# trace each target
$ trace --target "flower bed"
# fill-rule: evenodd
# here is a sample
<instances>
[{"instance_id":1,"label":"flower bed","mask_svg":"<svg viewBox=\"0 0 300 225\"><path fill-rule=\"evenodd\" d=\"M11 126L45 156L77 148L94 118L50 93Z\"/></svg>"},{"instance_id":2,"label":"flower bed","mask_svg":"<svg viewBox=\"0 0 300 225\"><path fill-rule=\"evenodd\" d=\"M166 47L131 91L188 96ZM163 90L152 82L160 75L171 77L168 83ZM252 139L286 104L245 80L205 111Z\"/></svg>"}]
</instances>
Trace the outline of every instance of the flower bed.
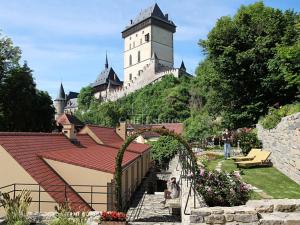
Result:
<instances>
[{"instance_id":1,"label":"flower bed","mask_svg":"<svg viewBox=\"0 0 300 225\"><path fill-rule=\"evenodd\" d=\"M103 211L101 214L100 220L100 224L109 225L121 225L126 224L126 214L122 213L123 212L109 211Z\"/></svg>"}]
</instances>

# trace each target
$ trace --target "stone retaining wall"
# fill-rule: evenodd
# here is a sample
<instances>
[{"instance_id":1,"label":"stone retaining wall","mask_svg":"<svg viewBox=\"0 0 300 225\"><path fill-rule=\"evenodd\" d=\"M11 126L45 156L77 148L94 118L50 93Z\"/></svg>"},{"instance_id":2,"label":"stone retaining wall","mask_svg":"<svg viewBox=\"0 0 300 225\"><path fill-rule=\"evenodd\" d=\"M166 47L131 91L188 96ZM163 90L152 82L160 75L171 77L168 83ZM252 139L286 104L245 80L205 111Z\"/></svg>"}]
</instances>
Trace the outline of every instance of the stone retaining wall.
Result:
<instances>
[{"instance_id":1,"label":"stone retaining wall","mask_svg":"<svg viewBox=\"0 0 300 225\"><path fill-rule=\"evenodd\" d=\"M263 148L272 152L271 156L271 160L276 168L295 181L300 185L300 112L295 114L282 118L281 122L274 129L268 130L264 129L260 124L257 124L258 138L263 142Z\"/></svg>"},{"instance_id":2,"label":"stone retaining wall","mask_svg":"<svg viewBox=\"0 0 300 225\"><path fill-rule=\"evenodd\" d=\"M190 223L193 224L203 225L210 224L237 225L281 225L285 224L290 225L300 225L300 199L278 199L276 200L254 200L248 201L246 205L233 207L207 207L196 209L191 211L190 219Z\"/></svg>"}]
</instances>

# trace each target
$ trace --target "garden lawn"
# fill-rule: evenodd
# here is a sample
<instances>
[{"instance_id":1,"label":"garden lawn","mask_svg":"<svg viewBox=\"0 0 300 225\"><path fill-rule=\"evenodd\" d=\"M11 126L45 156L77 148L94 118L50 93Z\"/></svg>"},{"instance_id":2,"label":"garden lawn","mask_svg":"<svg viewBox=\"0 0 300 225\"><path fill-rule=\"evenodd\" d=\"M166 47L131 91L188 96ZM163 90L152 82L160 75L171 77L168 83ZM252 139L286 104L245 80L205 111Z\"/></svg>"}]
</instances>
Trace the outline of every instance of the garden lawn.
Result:
<instances>
[{"instance_id":1,"label":"garden lawn","mask_svg":"<svg viewBox=\"0 0 300 225\"><path fill-rule=\"evenodd\" d=\"M262 190L266 193L274 198L300 198L300 185L299 185L279 171L274 167L264 167L266 168L261 168L241 169L241 174L244 181ZM222 164L222 170L228 172L234 171L238 169L232 160L225 160ZM217 164L221 159L210 161L207 168L210 169L214 169ZM256 195L254 195L250 198L255 199L260 198Z\"/></svg>"}]
</instances>

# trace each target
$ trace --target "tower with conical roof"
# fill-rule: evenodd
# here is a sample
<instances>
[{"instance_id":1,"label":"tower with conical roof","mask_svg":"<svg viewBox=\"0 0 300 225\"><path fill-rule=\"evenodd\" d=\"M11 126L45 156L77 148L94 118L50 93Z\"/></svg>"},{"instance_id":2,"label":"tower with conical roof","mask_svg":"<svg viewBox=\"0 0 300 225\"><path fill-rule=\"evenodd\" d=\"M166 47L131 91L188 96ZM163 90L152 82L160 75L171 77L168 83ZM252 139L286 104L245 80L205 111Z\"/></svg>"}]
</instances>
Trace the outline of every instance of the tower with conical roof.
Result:
<instances>
[{"instance_id":1,"label":"tower with conical roof","mask_svg":"<svg viewBox=\"0 0 300 225\"><path fill-rule=\"evenodd\" d=\"M161 65L171 68L173 68L174 61L173 50L173 35L176 30L175 24L169 19L168 14L163 13L157 4L155 4L150 7L141 11L135 19L130 21L130 24L123 30L122 35L124 39L124 84L126 85L132 81L147 65L151 63L151 58L154 52L155 53Z\"/></svg>"},{"instance_id":2,"label":"tower with conical roof","mask_svg":"<svg viewBox=\"0 0 300 225\"><path fill-rule=\"evenodd\" d=\"M54 103L56 111L55 118L55 119L64 113L64 109L66 105L66 96L62 83L61 83L59 91L56 99L54 100L55 104Z\"/></svg>"}]
</instances>

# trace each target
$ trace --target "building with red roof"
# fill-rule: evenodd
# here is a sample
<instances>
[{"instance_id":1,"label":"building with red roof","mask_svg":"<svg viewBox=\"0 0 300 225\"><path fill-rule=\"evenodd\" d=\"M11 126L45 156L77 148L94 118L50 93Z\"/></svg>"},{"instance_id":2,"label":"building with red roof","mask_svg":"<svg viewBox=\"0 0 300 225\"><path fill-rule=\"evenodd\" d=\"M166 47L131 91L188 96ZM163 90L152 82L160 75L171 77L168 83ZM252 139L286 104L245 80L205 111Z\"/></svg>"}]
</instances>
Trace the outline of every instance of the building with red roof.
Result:
<instances>
[{"instance_id":1,"label":"building with red roof","mask_svg":"<svg viewBox=\"0 0 300 225\"><path fill-rule=\"evenodd\" d=\"M13 191L17 192L23 189L28 189L32 191L33 202L30 209L32 211L54 211L54 206L67 200L71 202L72 208L76 210L108 210L113 209L114 201L113 187L115 168L115 160L123 140L117 134L112 132L112 128L105 129L91 128L89 132L77 134L73 126L70 125L65 128L62 133L18 133L0 132L0 192ZM140 183L143 177L147 172L150 166L149 146L140 144L132 144L129 149L125 152L122 164L123 171L122 184L122 188L124 199L128 201L135 189ZM39 199L43 203L38 203ZM1 188L5 186L9 187Z\"/></svg>"},{"instance_id":2,"label":"building with red roof","mask_svg":"<svg viewBox=\"0 0 300 225\"><path fill-rule=\"evenodd\" d=\"M126 135L128 136L135 133L140 130L145 129L151 128L162 129L166 129L174 132L177 134L182 135L183 133L183 123L161 123L159 124L127 124L123 125L126 127ZM148 131L144 133L137 137L136 142L144 144L149 142L156 141L159 139L160 135L157 133L150 131Z\"/></svg>"}]
</instances>

